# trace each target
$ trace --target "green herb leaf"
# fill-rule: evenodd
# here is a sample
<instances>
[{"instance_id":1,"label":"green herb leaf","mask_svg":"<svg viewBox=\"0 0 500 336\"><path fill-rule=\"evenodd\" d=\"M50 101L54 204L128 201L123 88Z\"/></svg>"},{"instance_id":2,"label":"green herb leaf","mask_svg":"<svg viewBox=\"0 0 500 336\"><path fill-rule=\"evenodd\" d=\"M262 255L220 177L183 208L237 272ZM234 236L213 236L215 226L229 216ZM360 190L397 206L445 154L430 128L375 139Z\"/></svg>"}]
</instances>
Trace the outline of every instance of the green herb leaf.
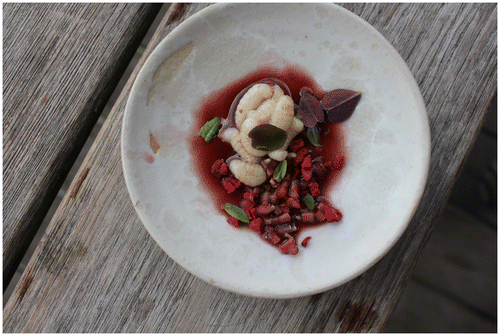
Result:
<instances>
[{"instance_id":1,"label":"green herb leaf","mask_svg":"<svg viewBox=\"0 0 500 336\"><path fill-rule=\"evenodd\" d=\"M307 136L308 138L311 143L312 144L317 147L320 146L319 140L320 142L320 137L319 130L315 127L312 128L308 128L307 131Z\"/></svg>"},{"instance_id":2,"label":"green herb leaf","mask_svg":"<svg viewBox=\"0 0 500 336\"><path fill-rule=\"evenodd\" d=\"M243 210L237 206L229 203L224 204L224 210L231 216L232 216L245 223L249 223L249 219L247 215L244 210Z\"/></svg>"},{"instance_id":3,"label":"green herb leaf","mask_svg":"<svg viewBox=\"0 0 500 336\"><path fill-rule=\"evenodd\" d=\"M275 169L274 173L273 174L273 179L277 181L277 182L281 182L285 176L287 171L287 163L286 159L282 161L281 161Z\"/></svg>"},{"instance_id":4,"label":"green herb leaf","mask_svg":"<svg viewBox=\"0 0 500 336\"><path fill-rule=\"evenodd\" d=\"M284 145L286 141L287 135L286 131L273 125L269 124L262 124L254 128L249 132L249 136L252 140L252 146L257 149L261 150L265 150L272 151L280 148Z\"/></svg>"},{"instance_id":5,"label":"green herb leaf","mask_svg":"<svg viewBox=\"0 0 500 336\"><path fill-rule=\"evenodd\" d=\"M308 193L303 199L303 201L308 209L312 211L314 209L315 205L315 201L311 194Z\"/></svg>"},{"instance_id":6,"label":"green herb leaf","mask_svg":"<svg viewBox=\"0 0 500 336\"><path fill-rule=\"evenodd\" d=\"M213 119L204 124L201 128L198 134L200 136L204 138L206 142L210 142L212 140L216 137L218 133L221 120L221 119L217 117Z\"/></svg>"}]
</instances>

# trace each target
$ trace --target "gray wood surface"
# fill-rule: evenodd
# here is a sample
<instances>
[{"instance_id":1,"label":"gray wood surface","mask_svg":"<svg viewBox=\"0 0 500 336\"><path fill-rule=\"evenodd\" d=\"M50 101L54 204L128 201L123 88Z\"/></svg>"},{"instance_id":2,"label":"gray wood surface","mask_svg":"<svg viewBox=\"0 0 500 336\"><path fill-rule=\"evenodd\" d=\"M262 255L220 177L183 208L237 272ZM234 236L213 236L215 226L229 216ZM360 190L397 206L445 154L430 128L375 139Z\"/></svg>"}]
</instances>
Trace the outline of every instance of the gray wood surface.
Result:
<instances>
[{"instance_id":1,"label":"gray wood surface","mask_svg":"<svg viewBox=\"0 0 500 336\"><path fill-rule=\"evenodd\" d=\"M429 333L436 332L459 333L482 332L497 332L497 231L485 222L479 221L461 209L448 203L443 214L436 223L434 230L414 270L410 281L383 332L419 332Z\"/></svg>"},{"instance_id":2,"label":"gray wood surface","mask_svg":"<svg viewBox=\"0 0 500 336\"><path fill-rule=\"evenodd\" d=\"M105 104L160 7L153 4L26 4L5 3L3 7L3 156L4 169L3 174L3 283L5 288L44 217Z\"/></svg>"},{"instance_id":3,"label":"gray wood surface","mask_svg":"<svg viewBox=\"0 0 500 336\"><path fill-rule=\"evenodd\" d=\"M396 304L432 230L432 223L446 202L453 184L480 128L488 105L496 90L496 4L342 4L371 23L393 44L407 62L421 88L428 110L432 136L432 160L428 185L421 204L403 237L385 257L364 274L344 285L327 292L308 297L286 300L257 299L236 295L216 288L190 275L165 255L143 228L127 195L121 168L119 140L125 100L138 70L155 45L186 17L202 8L204 4L172 5L109 116L49 226L4 311L4 331L11 332L301 332L381 331Z\"/></svg>"}]
</instances>

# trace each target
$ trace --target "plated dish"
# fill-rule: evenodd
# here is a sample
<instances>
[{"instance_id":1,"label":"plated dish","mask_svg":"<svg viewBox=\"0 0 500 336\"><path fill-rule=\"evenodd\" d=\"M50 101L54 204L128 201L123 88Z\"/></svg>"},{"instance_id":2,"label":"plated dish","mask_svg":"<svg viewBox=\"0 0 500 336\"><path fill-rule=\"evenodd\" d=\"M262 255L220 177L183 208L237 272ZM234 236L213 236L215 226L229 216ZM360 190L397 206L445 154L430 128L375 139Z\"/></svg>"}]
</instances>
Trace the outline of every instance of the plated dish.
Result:
<instances>
[{"instance_id":1,"label":"plated dish","mask_svg":"<svg viewBox=\"0 0 500 336\"><path fill-rule=\"evenodd\" d=\"M364 272L384 255L402 235L417 207L425 186L430 158L430 134L425 107L417 85L406 65L394 48L370 25L341 7L329 4L217 4L202 10L181 24L161 42L146 62L133 85L124 116L122 138L122 158L125 178L132 201L144 226L162 249L181 266L194 275L218 287L244 295L273 298L287 298L314 294L336 287ZM253 230L242 230L228 224L228 214L221 210L216 194L206 182L199 164L210 154L193 140L207 120L201 121L207 103L220 107L222 115L228 115L227 101L232 102L246 80L253 81L267 77L284 79L292 86L306 83L319 93L341 88L361 93L362 97L350 118L338 124L335 142L345 160L343 166L323 196L343 214L339 223L310 227L295 236L298 243L311 236L304 245L296 244L301 253L286 253L263 241Z\"/></svg>"}]
</instances>

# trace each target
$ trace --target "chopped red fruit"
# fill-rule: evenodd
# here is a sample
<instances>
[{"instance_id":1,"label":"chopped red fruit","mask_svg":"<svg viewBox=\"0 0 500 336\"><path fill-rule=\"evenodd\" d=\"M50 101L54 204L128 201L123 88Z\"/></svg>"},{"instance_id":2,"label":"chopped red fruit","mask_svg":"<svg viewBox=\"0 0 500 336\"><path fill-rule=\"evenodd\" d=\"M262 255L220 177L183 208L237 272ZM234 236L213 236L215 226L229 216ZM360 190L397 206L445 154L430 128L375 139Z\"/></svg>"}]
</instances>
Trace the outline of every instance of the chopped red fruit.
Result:
<instances>
[{"instance_id":1,"label":"chopped red fruit","mask_svg":"<svg viewBox=\"0 0 500 336\"><path fill-rule=\"evenodd\" d=\"M253 207L247 210L245 210L246 213L250 220L252 220L256 218L257 218L256 209L257 208Z\"/></svg>"},{"instance_id":2,"label":"chopped red fruit","mask_svg":"<svg viewBox=\"0 0 500 336\"><path fill-rule=\"evenodd\" d=\"M311 236L307 236L309 237L304 238L301 243L302 246L305 247L306 247L308 243L311 238Z\"/></svg>"},{"instance_id":3,"label":"chopped red fruit","mask_svg":"<svg viewBox=\"0 0 500 336\"><path fill-rule=\"evenodd\" d=\"M228 217L227 221L228 223L236 228L239 228L240 226L240 221L236 218L231 216L229 217Z\"/></svg>"},{"instance_id":4,"label":"chopped red fruit","mask_svg":"<svg viewBox=\"0 0 500 336\"><path fill-rule=\"evenodd\" d=\"M327 161L326 161L322 164L326 167L329 168L333 166L333 162L329 160Z\"/></svg>"},{"instance_id":5,"label":"chopped red fruit","mask_svg":"<svg viewBox=\"0 0 500 336\"><path fill-rule=\"evenodd\" d=\"M328 222L336 222L341 220L342 219L342 215L340 211L334 208L328 206L324 208L325 214L325 216Z\"/></svg>"},{"instance_id":6,"label":"chopped red fruit","mask_svg":"<svg viewBox=\"0 0 500 336\"><path fill-rule=\"evenodd\" d=\"M261 232L263 230L264 226L264 222L262 218L257 218L255 219L250 221L249 225L248 225L250 229L257 232Z\"/></svg>"},{"instance_id":7,"label":"chopped red fruit","mask_svg":"<svg viewBox=\"0 0 500 336\"><path fill-rule=\"evenodd\" d=\"M253 201L258 197L258 194L257 194L253 192L244 192L243 197L245 199L247 199Z\"/></svg>"},{"instance_id":8,"label":"chopped red fruit","mask_svg":"<svg viewBox=\"0 0 500 336\"><path fill-rule=\"evenodd\" d=\"M294 140L290 142L288 149L289 151L294 152L296 153L300 148L304 147L304 140L301 138Z\"/></svg>"},{"instance_id":9,"label":"chopped red fruit","mask_svg":"<svg viewBox=\"0 0 500 336\"><path fill-rule=\"evenodd\" d=\"M291 217L289 213L285 212L284 213L277 217L277 223L279 224L283 224L291 221Z\"/></svg>"},{"instance_id":10,"label":"chopped red fruit","mask_svg":"<svg viewBox=\"0 0 500 336\"><path fill-rule=\"evenodd\" d=\"M304 169L304 167L307 168L311 168L312 166L312 160L310 156L309 155L305 157L301 165Z\"/></svg>"},{"instance_id":11,"label":"chopped red fruit","mask_svg":"<svg viewBox=\"0 0 500 336\"><path fill-rule=\"evenodd\" d=\"M317 197L321 195L321 190L320 192L319 184L316 182L312 182L311 184L310 182L309 188L310 192L313 197Z\"/></svg>"},{"instance_id":12,"label":"chopped red fruit","mask_svg":"<svg viewBox=\"0 0 500 336\"><path fill-rule=\"evenodd\" d=\"M301 164L303 159L308 155L308 149L304 147L302 147L297 151L296 155L293 159L295 165L297 165Z\"/></svg>"},{"instance_id":13,"label":"chopped red fruit","mask_svg":"<svg viewBox=\"0 0 500 336\"><path fill-rule=\"evenodd\" d=\"M326 221L326 217L324 211L323 211L319 209L318 210L314 212L314 214L316 221L320 223Z\"/></svg>"},{"instance_id":14,"label":"chopped red fruit","mask_svg":"<svg viewBox=\"0 0 500 336\"><path fill-rule=\"evenodd\" d=\"M337 170L341 170L343 167L345 163L345 158L344 156L340 156L337 160L334 165L334 169Z\"/></svg>"},{"instance_id":15,"label":"chopped red fruit","mask_svg":"<svg viewBox=\"0 0 500 336\"><path fill-rule=\"evenodd\" d=\"M298 209L302 208L301 207L299 200L296 198L288 198L287 202L286 200L286 205L291 208Z\"/></svg>"},{"instance_id":16,"label":"chopped red fruit","mask_svg":"<svg viewBox=\"0 0 500 336\"><path fill-rule=\"evenodd\" d=\"M301 211L300 216L301 220L306 223L314 223L315 221L315 216L313 212L305 210L306 211Z\"/></svg>"},{"instance_id":17,"label":"chopped red fruit","mask_svg":"<svg viewBox=\"0 0 500 336\"><path fill-rule=\"evenodd\" d=\"M310 156L308 154L303 160L301 166L302 175L304 179L304 180L309 181L312 177L312 161Z\"/></svg>"},{"instance_id":18,"label":"chopped red fruit","mask_svg":"<svg viewBox=\"0 0 500 336\"><path fill-rule=\"evenodd\" d=\"M267 226L266 228L265 226L264 232L262 235L263 238L271 244L275 246L277 246L281 240L280 236L277 233L272 227Z\"/></svg>"},{"instance_id":19,"label":"chopped red fruit","mask_svg":"<svg viewBox=\"0 0 500 336\"><path fill-rule=\"evenodd\" d=\"M211 170L214 175L218 178L223 177L221 176L226 176L229 172L227 164L225 163L223 159L219 159L214 162L214 163Z\"/></svg>"},{"instance_id":20,"label":"chopped red fruit","mask_svg":"<svg viewBox=\"0 0 500 336\"><path fill-rule=\"evenodd\" d=\"M251 208L255 205L255 204L256 203L251 200L244 198L240 201L239 205L242 210L246 211L249 210Z\"/></svg>"},{"instance_id":21,"label":"chopped red fruit","mask_svg":"<svg viewBox=\"0 0 500 336\"><path fill-rule=\"evenodd\" d=\"M289 238L288 239L281 243L278 247L282 254L289 254L294 255L298 253L299 252L296 240L292 237L289 235L288 234Z\"/></svg>"},{"instance_id":22,"label":"chopped red fruit","mask_svg":"<svg viewBox=\"0 0 500 336\"><path fill-rule=\"evenodd\" d=\"M297 180L293 180L289 189L289 197L294 199L298 199L299 197L299 181Z\"/></svg>"},{"instance_id":23,"label":"chopped red fruit","mask_svg":"<svg viewBox=\"0 0 500 336\"><path fill-rule=\"evenodd\" d=\"M230 194L236 191L242 184L238 179L230 177L225 177L222 182L223 185L227 192Z\"/></svg>"},{"instance_id":24,"label":"chopped red fruit","mask_svg":"<svg viewBox=\"0 0 500 336\"><path fill-rule=\"evenodd\" d=\"M264 191L260 196L260 203L263 204L270 204L270 198L271 194L270 191Z\"/></svg>"},{"instance_id":25,"label":"chopped red fruit","mask_svg":"<svg viewBox=\"0 0 500 336\"><path fill-rule=\"evenodd\" d=\"M281 182L277 188L276 191L276 195L278 199L280 199L284 198L287 194L289 189L290 183L291 182L287 179L286 179L282 181Z\"/></svg>"},{"instance_id":26,"label":"chopped red fruit","mask_svg":"<svg viewBox=\"0 0 500 336\"><path fill-rule=\"evenodd\" d=\"M267 215L272 212L275 208L275 206L273 205L259 204L261 205L256 206L256 212L257 214L262 216L263 215Z\"/></svg>"}]
</instances>

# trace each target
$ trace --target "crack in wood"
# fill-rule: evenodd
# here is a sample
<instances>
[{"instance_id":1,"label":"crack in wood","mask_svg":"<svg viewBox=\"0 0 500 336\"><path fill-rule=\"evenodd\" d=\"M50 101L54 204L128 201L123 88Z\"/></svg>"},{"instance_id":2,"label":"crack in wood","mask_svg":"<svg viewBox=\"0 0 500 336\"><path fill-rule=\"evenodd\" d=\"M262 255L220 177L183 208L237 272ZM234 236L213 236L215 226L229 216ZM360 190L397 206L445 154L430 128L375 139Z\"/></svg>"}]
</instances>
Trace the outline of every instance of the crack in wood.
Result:
<instances>
[{"instance_id":1,"label":"crack in wood","mask_svg":"<svg viewBox=\"0 0 500 336\"><path fill-rule=\"evenodd\" d=\"M89 167L88 167L84 169L84 170L80 175L71 193L70 198L75 199L77 195L78 192L87 176L90 169Z\"/></svg>"}]
</instances>

